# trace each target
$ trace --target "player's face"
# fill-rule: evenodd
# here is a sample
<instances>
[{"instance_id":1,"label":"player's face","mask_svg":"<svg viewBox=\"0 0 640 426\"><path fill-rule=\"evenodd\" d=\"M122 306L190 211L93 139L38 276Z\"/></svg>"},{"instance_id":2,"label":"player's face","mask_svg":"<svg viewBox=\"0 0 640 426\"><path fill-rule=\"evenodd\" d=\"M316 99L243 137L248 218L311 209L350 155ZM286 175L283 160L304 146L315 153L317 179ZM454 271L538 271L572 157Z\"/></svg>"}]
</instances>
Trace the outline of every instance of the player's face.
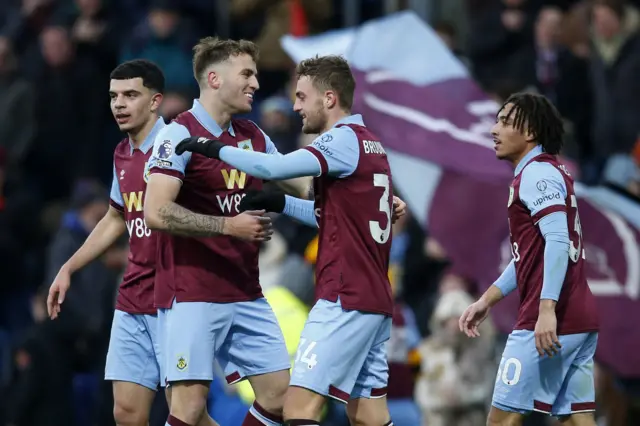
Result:
<instances>
[{"instance_id":1,"label":"player's face","mask_svg":"<svg viewBox=\"0 0 640 426\"><path fill-rule=\"evenodd\" d=\"M296 99L294 105L294 111L301 115L303 122L302 132L306 134L318 134L323 132L326 126L327 118L323 105L324 99L324 94L319 91L313 84L312 80L308 76L304 76L298 79L295 93Z\"/></svg>"},{"instance_id":2,"label":"player's face","mask_svg":"<svg viewBox=\"0 0 640 426\"><path fill-rule=\"evenodd\" d=\"M112 79L110 83L110 104L112 113L121 131L128 132L138 129L150 120L157 111L161 101L162 95L151 90L143 85L143 79L138 77L132 79L120 80Z\"/></svg>"},{"instance_id":3,"label":"player's face","mask_svg":"<svg viewBox=\"0 0 640 426\"><path fill-rule=\"evenodd\" d=\"M512 114L513 104L507 104L498 114L496 122L491 131L494 142L494 147L497 159L514 161L520 158L528 147L527 134L519 131L514 125L515 110Z\"/></svg>"},{"instance_id":4,"label":"player's face","mask_svg":"<svg viewBox=\"0 0 640 426\"><path fill-rule=\"evenodd\" d=\"M257 67L255 62L250 55L242 54L230 58L218 68L218 89L222 101L230 110L231 114L246 113L252 111L252 106L254 94L259 88L259 84L257 78Z\"/></svg>"}]
</instances>

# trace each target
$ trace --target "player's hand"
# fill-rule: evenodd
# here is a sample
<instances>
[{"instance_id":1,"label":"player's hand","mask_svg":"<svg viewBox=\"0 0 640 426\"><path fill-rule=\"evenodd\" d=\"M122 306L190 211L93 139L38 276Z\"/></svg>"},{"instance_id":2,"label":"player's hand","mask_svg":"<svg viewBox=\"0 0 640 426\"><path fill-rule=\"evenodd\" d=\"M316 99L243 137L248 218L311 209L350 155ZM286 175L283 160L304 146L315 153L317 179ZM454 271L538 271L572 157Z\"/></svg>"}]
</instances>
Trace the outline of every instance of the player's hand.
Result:
<instances>
[{"instance_id":1,"label":"player's hand","mask_svg":"<svg viewBox=\"0 0 640 426\"><path fill-rule=\"evenodd\" d=\"M550 309L540 309L535 328L535 340L536 348L541 357L546 353L550 357L558 353L561 345L557 336L557 318L554 310Z\"/></svg>"},{"instance_id":2,"label":"player's hand","mask_svg":"<svg viewBox=\"0 0 640 426\"><path fill-rule=\"evenodd\" d=\"M406 208L406 204L403 200L396 196L394 196L393 199L393 206L394 208L392 216L392 223L394 223L401 217L405 215L407 211Z\"/></svg>"},{"instance_id":3,"label":"player's hand","mask_svg":"<svg viewBox=\"0 0 640 426\"><path fill-rule=\"evenodd\" d=\"M183 139L175 148L175 154L180 155L187 151L200 154L210 158L219 159L219 150L226 145L217 140L209 139L202 137L191 136L193 137Z\"/></svg>"},{"instance_id":4,"label":"player's hand","mask_svg":"<svg viewBox=\"0 0 640 426\"><path fill-rule=\"evenodd\" d=\"M486 319L489 313L490 309L489 305L482 299L479 300L470 305L462 314L459 320L459 330L467 335L467 336L472 338L480 336L478 329L479 325Z\"/></svg>"},{"instance_id":5,"label":"player's hand","mask_svg":"<svg viewBox=\"0 0 640 426\"><path fill-rule=\"evenodd\" d=\"M233 236L237 238L249 241L266 241L270 240L273 233L271 218L264 216L265 210L257 211L246 211L234 217L226 219L225 224L225 234Z\"/></svg>"},{"instance_id":6,"label":"player's hand","mask_svg":"<svg viewBox=\"0 0 640 426\"><path fill-rule=\"evenodd\" d=\"M52 320L57 318L61 310L61 306L64 301L66 294L70 286L71 279L71 275L67 269L62 267L50 287L47 299L47 311L49 316Z\"/></svg>"},{"instance_id":7,"label":"player's hand","mask_svg":"<svg viewBox=\"0 0 640 426\"><path fill-rule=\"evenodd\" d=\"M282 213L285 206L285 193L278 189L273 189L275 190L263 191L251 190L247 191L245 196L242 199L238 207L240 212L255 210L265 210L268 212Z\"/></svg>"}]
</instances>

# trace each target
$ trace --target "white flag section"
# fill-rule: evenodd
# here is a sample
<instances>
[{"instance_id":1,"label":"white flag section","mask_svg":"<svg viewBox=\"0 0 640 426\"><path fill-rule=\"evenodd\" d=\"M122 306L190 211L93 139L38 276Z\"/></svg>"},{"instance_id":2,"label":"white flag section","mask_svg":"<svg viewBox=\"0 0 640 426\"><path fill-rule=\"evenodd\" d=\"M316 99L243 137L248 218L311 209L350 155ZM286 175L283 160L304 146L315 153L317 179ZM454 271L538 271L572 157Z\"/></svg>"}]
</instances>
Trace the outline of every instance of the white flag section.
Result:
<instances>
[{"instance_id":1,"label":"white flag section","mask_svg":"<svg viewBox=\"0 0 640 426\"><path fill-rule=\"evenodd\" d=\"M460 61L451 54L432 29L410 11L366 23L360 27L304 38L283 37L282 45L296 62L316 55L339 54L349 60L357 81L354 111L363 114L366 125L377 134L388 152L396 191L406 200L412 212L447 251L455 272L475 282L481 292L496 279L510 258L508 246L507 202L513 171L509 165L496 159L489 132L499 106L477 87ZM587 255L587 271L590 287L597 297L601 324L598 359L622 376L640 376L640 337L638 300L640 296L640 205L604 188L586 188L578 185L579 206ZM508 332L516 319L518 296L513 294L495 308L493 319L501 330Z\"/></svg>"}]
</instances>

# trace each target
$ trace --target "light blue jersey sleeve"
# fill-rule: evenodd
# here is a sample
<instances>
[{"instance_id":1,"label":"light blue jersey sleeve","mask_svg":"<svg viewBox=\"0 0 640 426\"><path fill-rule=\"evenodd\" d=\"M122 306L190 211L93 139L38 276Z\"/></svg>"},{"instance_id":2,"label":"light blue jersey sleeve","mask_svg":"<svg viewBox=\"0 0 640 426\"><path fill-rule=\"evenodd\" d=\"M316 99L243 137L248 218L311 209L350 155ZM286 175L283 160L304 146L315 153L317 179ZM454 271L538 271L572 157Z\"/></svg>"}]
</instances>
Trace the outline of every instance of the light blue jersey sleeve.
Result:
<instances>
[{"instance_id":1,"label":"light blue jersey sleeve","mask_svg":"<svg viewBox=\"0 0 640 426\"><path fill-rule=\"evenodd\" d=\"M285 197L285 206L282 213L312 227L318 227L315 211L314 201L301 199L287 195Z\"/></svg>"},{"instance_id":2,"label":"light blue jersey sleeve","mask_svg":"<svg viewBox=\"0 0 640 426\"><path fill-rule=\"evenodd\" d=\"M545 242L543 276L543 284L540 298L558 301L565 278L568 266L569 258L569 249L570 245L567 214L563 212L556 212L545 216L539 221L538 225Z\"/></svg>"},{"instance_id":3,"label":"light blue jersey sleeve","mask_svg":"<svg viewBox=\"0 0 640 426\"><path fill-rule=\"evenodd\" d=\"M494 284L501 292L504 298L505 297L517 288L517 279L515 265L515 260L512 259L500 276L494 283Z\"/></svg>"},{"instance_id":4,"label":"light blue jersey sleeve","mask_svg":"<svg viewBox=\"0 0 640 426\"><path fill-rule=\"evenodd\" d=\"M220 151L220 159L235 168L257 178L265 180L283 180L306 176L316 176L320 174L320 168L317 161L311 153L303 149L297 150L286 155L282 155L276 151L269 153L263 153L249 150L245 150L229 146L225 146Z\"/></svg>"},{"instance_id":5,"label":"light blue jersey sleeve","mask_svg":"<svg viewBox=\"0 0 640 426\"><path fill-rule=\"evenodd\" d=\"M158 173L170 175L181 179L183 178L187 165L191 158L192 152L186 152L181 155L175 155L175 149L176 145L186 138L191 136L187 128L180 124L173 122L160 130L155 139L152 153L148 167L151 173Z\"/></svg>"},{"instance_id":6,"label":"light blue jersey sleeve","mask_svg":"<svg viewBox=\"0 0 640 426\"><path fill-rule=\"evenodd\" d=\"M568 193L564 179L557 168L548 163L540 162L534 162L525 167L522 173L520 187L520 198L530 211L545 240L543 275L543 286L540 299L551 299L557 301L564 281L568 265L569 247L569 239L566 209L566 201Z\"/></svg>"},{"instance_id":7,"label":"light blue jersey sleeve","mask_svg":"<svg viewBox=\"0 0 640 426\"><path fill-rule=\"evenodd\" d=\"M124 208L124 202L120 188L118 179L116 171L115 164L114 163L113 170L113 177L110 192L110 199L115 203Z\"/></svg>"},{"instance_id":8,"label":"light blue jersey sleeve","mask_svg":"<svg viewBox=\"0 0 640 426\"><path fill-rule=\"evenodd\" d=\"M333 128L316 138L306 149L313 153L319 163L322 174L327 174L335 177L342 178L349 176L354 172L358 164L360 152L358 139L353 129L347 126Z\"/></svg>"},{"instance_id":9,"label":"light blue jersey sleeve","mask_svg":"<svg viewBox=\"0 0 640 426\"><path fill-rule=\"evenodd\" d=\"M536 222L549 213L560 211L566 211L566 206L567 190L564 179L558 169L548 163L542 162L532 162L523 169L522 173L519 193L520 199L530 211Z\"/></svg>"}]
</instances>

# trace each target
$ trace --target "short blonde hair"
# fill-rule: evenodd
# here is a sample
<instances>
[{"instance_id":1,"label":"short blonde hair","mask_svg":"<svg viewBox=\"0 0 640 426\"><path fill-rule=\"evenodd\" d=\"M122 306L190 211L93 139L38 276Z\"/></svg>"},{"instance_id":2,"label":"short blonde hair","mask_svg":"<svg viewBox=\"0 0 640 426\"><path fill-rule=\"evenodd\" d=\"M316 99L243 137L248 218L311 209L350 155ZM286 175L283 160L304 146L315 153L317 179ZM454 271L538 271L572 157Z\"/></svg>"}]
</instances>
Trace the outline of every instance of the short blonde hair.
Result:
<instances>
[{"instance_id":1,"label":"short blonde hair","mask_svg":"<svg viewBox=\"0 0 640 426\"><path fill-rule=\"evenodd\" d=\"M195 79L200 83L206 69L210 66L227 60L233 56L238 56L244 54L249 55L256 63L259 57L259 49L255 43L247 40L222 40L215 37L207 37L200 40L193 48L193 70Z\"/></svg>"}]
</instances>

